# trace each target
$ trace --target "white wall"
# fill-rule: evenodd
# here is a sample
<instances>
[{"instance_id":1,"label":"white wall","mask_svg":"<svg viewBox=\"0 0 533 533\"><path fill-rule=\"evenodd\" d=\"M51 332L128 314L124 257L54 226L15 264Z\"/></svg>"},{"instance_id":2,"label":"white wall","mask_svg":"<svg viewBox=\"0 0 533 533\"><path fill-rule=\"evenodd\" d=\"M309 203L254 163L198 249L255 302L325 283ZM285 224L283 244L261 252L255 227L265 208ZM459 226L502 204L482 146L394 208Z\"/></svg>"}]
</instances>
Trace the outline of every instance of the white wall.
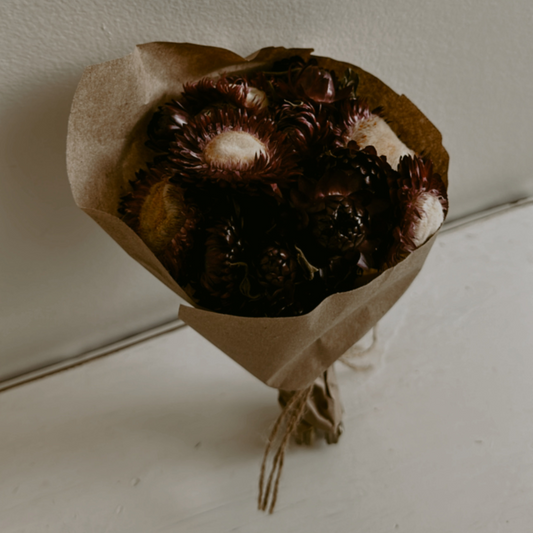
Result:
<instances>
[{"instance_id":1,"label":"white wall","mask_svg":"<svg viewBox=\"0 0 533 533\"><path fill-rule=\"evenodd\" d=\"M116 0L112 2L101 0L0 0L0 379L75 355L176 317L178 299L125 254L97 225L73 205L65 170L65 138L70 102L84 67L128 54L138 42L163 41L191 42L225 47L245 56L263 46L314 47L317 54L351 62L377 75L398 92L407 94L440 129L451 157L450 182L451 219L503 202L533 194L533 149L533 107L529 101L533 88L533 4L528 0L445 0L321 0L271 0L267 2L244 0Z\"/></svg>"}]
</instances>

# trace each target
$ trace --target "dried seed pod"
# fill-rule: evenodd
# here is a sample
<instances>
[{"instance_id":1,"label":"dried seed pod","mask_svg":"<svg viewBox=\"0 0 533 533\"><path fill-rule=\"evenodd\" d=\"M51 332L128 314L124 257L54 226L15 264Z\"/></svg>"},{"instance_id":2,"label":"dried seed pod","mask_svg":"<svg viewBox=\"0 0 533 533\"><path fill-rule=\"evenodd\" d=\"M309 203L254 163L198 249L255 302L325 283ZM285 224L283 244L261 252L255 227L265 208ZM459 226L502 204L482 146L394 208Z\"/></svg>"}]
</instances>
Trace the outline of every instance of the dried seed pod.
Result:
<instances>
[{"instance_id":1,"label":"dried seed pod","mask_svg":"<svg viewBox=\"0 0 533 533\"><path fill-rule=\"evenodd\" d=\"M203 249L203 270L200 276L200 283L207 302L215 309L222 309L230 313L235 312L241 309L247 298L251 298L247 257L245 253L245 244L242 234L241 222L237 216L230 213L219 218L207 228L205 241Z\"/></svg>"},{"instance_id":2,"label":"dried seed pod","mask_svg":"<svg viewBox=\"0 0 533 533\"><path fill-rule=\"evenodd\" d=\"M330 147L334 137L334 126L331 114L327 108L323 106L305 102L294 104L286 102L282 105L278 114L278 128L286 134L288 139L294 146L298 154L303 157L310 158L313 164L317 156Z\"/></svg>"}]
</instances>

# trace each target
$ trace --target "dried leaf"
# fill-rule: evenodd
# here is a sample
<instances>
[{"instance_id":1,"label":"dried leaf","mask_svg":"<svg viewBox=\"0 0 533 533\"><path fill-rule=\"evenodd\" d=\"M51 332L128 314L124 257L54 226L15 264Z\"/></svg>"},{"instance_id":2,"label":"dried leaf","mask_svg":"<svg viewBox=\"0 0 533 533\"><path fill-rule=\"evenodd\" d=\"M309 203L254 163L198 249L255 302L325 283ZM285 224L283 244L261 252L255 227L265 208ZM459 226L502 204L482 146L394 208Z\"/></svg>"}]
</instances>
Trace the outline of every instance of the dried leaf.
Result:
<instances>
[{"instance_id":1,"label":"dried leaf","mask_svg":"<svg viewBox=\"0 0 533 533\"><path fill-rule=\"evenodd\" d=\"M299 248L295 246L297 253L297 259L299 264L304 272L304 276L307 280L311 281L314 277L314 275L319 269L314 266L309 262L305 256L304 252Z\"/></svg>"}]
</instances>

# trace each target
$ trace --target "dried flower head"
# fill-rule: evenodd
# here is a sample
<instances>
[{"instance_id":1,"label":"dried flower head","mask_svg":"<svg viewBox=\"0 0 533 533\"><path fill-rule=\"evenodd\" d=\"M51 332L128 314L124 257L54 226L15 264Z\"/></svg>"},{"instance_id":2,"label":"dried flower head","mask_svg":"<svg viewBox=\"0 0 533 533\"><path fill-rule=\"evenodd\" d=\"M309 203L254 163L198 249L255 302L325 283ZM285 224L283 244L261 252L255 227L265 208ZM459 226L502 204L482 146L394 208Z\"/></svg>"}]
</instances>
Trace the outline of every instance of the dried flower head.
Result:
<instances>
[{"instance_id":1,"label":"dried flower head","mask_svg":"<svg viewBox=\"0 0 533 533\"><path fill-rule=\"evenodd\" d=\"M169 181L170 174L162 168L152 167L146 171L142 170L137 174L137 180L131 183L132 191L122 197L119 211L122 215L123 220L133 229L176 278L180 276L185 255L191 248L193 244L193 234L200 221L200 214L194 203L186 200L185 191L179 186Z\"/></svg>"},{"instance_id":2,"label":"dried flower head","mask_svg":"<svg viewBox=\"0 0 533 533\"><path fill-rule=\"evenodd\" d=\"M344 145L354 140L361 149L371 145L375 148L379 156L385 156L392 168L396 169L402 156L415 156L414 151L410 149L401 141L383 118L378 114L379 110L371 112L366 101L359 99L344 100L341 105L341 125L337 130L337 134Z\"/></svg>"},{"instance_id":3,"label":"dried flower head","mask_svg":"<svg viewBox=\"0 0 533 533\"><path fill-rule=\"evenodd\" d=\"M381 262L381 251L392 220L391 202L389 197L388 176L392 170L383 158L378 157L374 149L369 147L364 150L358 150L356 144L351 142L347 148L338 148L325 154L320 159L322 176L315 182L311 180L299 180L299 191L294 191L291 197L294 205L306 214L309 229L316 243L328 252L328 257L339 256L350 259L353 269L359 261L364 268L373 267Z\"/></svg>"},{"instance_id":4,"label":"dried flower head","mask_svg":"<svg viewBox=\"0 0 533 533\"><path fill-rule=\"evenodd\" d=\"M149 139L146 146L158 152L167 152L170 146L174 142L176 134L197 114L208 112L210 108L217 107L225 108L229 107L249 109L257 115L268 108L268 100L265 91L251 85L245 78L235 78L229 79L223 76L217 80L205 78L193 83L186 83L179 100L175 99L159 107L152 117L147 129Z\"/></svg>"},{"instance_id":5,"label":"dried flower head","mask_svg":"<svg viewBox=\"0 0 533 533\"><path fill-rule=\"evenodd\" d=\"M300 174L294 149L285 140L285 135L277 131L273 120L264 116L257 116L244 109L222 109L214 108L209 113L197 115L176 136L176 142L171 148L169 158L175 170L173 181L192 184L196 186L211 185L253 189L267 185L268 189L273 185L280 187L286 186Z\"/></svg>"},{"instance_id":6,"label":"dried flower head","mask_svg":"<svg viewBox=\"0 0 533 533\"><path fill-rule=\"evenodd\" d=\"M405 157L401 159L396 178L390 177L391 198L395 208L398 221L393 233L394 241L389 254L388 264L392 266L425 242L432 235L437 231L444 221L448 208L448 202L446 188L439 174L435 173L431 162L418 157Z\"/></svg>"},{"instance_id":7,"label":"dried flower head","mask_svg":"<svg viewBox=\"0 0 533 533\"><path fill-rule=\"evenodd\" d=\"M159 107L152 117L147 128L148 140L146 144L149 148L157 152L167 152L170 146L174 141L176 133L180 131L183 125L190 121L191 115L185 110L180 102L174 100Z\"/></svg>"},{"instance_id":8,"label":"dried flower head","mask_svg":"<svg viewBox=\"0 0 533 533\"><path fill-rule=\"evenodd\" d=\"M228 107L247 108L257 112L267 107L268 103L265 92L251 85L247 79L242 77L230 78L223 76L215 80L210 78L205 78L197 82L185 84L180 100L183 106L190 114L195 115L203 112L207 109L213 107Z\"/></svg>"}]
</instances>

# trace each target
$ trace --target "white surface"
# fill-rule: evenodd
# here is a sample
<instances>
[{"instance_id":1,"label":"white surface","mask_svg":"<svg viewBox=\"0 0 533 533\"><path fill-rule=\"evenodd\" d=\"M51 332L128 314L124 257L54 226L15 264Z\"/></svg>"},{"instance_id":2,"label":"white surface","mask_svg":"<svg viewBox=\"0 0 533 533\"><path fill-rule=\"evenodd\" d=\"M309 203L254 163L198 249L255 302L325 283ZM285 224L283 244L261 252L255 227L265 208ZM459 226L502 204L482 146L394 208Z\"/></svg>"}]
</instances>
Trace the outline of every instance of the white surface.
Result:
<instances>
[{"instance_id":1,"label":"white surface","mask_svg":"<svg viewBox=\"0 0 533 533\"><path fill-rule=\"evenodd\" d=\"M177 300L169 291L125 255L89 218L75 208L67 183L64 160L66 127L71 98L85 66L127 55L137 43L159 40L186 41L225 47L245 55L267 45L314 47L318 54L352 62L377 75L397 91L407 94L441 130L451 157L451 217L479 210L486 206L533 194L531 139L533 135L533 106L529 105L533 74L530 63L533 50L533 4L528 0L493 1L453 0L441 1L409 0L360 1L274 0L268 2L197 0L91 0L0 0L0 232L0 379L88 351L176 317Z\"/></svg>"},{"instance_id":2,"label":"white surface","mask_svg":"<svg viewBox=\"0 0 533 533\"><path fill-rule=\"evenodd\" d=\"M277 414L276 395L188 328L124 350L120 353L0 394L0 520L2 533L123 533L157 533L292 532L371 533L530 532L533 518L533 356L533 241L530 237L533 214L532 204L444 234L438 239L419 278L380 324L377 349L371 359L374 369L360 374L339 365L338 371L345 408L345 431L338 445L317 444L314 448L292 447L286 458L277 510L272 517L256 511L257 482L265 438Z\"/></svg>"}]
</instances>

